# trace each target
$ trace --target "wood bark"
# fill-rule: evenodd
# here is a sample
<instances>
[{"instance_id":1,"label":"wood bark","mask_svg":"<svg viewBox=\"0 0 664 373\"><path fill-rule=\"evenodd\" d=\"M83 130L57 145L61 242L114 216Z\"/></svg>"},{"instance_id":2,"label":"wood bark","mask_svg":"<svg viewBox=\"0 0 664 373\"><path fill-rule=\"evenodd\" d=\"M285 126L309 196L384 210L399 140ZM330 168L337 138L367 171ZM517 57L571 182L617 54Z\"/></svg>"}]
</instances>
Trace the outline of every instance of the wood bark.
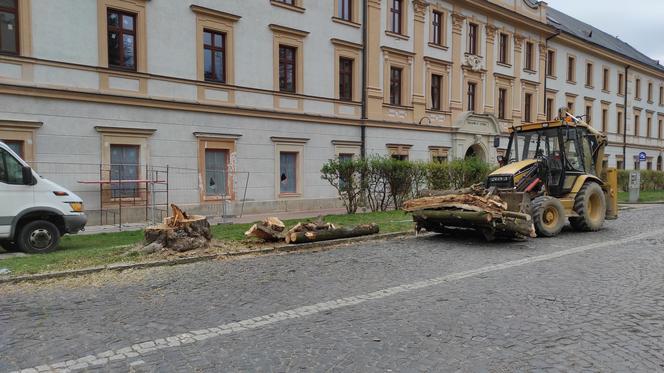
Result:
<instances>
[{"instance_id":1,"label":"wood bark","mask_svg":"<svg viewBox=\"0 0 664 373\"><path fill-rule=\"evenodd\" d=\"M171 204L173 215L164 219L163 223L155 226L146 227L144 230L145 245L146 251L154 252L163 249L169 249L181 252L208 247L212 238L209 222L205 216L193 215L188 215L175 205Z\"/></svg>"},{"instance_id":2,"label":"wood bark","mask_svg":"<svg viewBox=\"0 0 664 373\"><path fill-rule=\"evenodd\" d=\"M379 227L375 224L369 224L367 225L362 225L354 227L345 227L323 230L314 230L310 231L304 230L296 232L289 232L286 236L286 243L302 243L313 242L337 239L355 237L379 233Z\"/></svg>"},{"instance_id":3,"label":"wood bark","mask_svg":"<svg viewBox=\"0 0 664 373\"><path fill-rule=\"evenodd\" d=\"M245 232L245 237L256 237L265 241L272 242L276 242L282 240L285 228L285 224L279 219L275 217L268 217L262 221L253 225L249 230Z\"/></svg>"}]
</instances>

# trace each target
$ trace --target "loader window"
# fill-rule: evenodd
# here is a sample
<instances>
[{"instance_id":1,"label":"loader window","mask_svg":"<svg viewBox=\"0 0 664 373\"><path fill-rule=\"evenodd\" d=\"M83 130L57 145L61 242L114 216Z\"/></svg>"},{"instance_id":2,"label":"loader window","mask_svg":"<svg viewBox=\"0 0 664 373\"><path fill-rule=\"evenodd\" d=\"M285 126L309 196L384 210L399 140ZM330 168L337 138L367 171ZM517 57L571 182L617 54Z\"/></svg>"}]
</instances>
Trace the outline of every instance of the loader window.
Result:
<instances>
[{"instance_id":1,"label":"loader window","mask_svg":"<svg viewBox=\"0 0 664 373\"><path fill-rule=\"evenodd\" d=\"M565 145L565 153L567 160L566 165L568 170L583 171L583 165L581 153L582 150L578 148L577 134L575 130L568 130L566 134Z\"/></svg>"},{"instance_id":2,"label":"loader window","mask_svg":"<svg viewBox=\"0 0 664 373\"><path fill-rule=\"evenodd\" d=\"M557 129L543 129L545 130L524 132L517 133L512 142L511 147L508 151L508 157L514 160L519 160L534 159L540 157L554 158L557 157L560 161L560 146L558 140Z\"/></svg>"}]
</instances>

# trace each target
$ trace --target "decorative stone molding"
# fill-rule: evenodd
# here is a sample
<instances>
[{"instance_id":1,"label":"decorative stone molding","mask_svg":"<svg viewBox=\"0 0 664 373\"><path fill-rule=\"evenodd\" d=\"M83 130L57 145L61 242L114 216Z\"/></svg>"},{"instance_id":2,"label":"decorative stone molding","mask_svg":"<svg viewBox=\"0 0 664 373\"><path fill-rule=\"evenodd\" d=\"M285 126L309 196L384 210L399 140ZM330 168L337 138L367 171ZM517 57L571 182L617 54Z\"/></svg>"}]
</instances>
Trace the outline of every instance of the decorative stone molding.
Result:
<instances>
[{"instance_id":1,"label":"decorative stone molding","mask_svg":"<svg viewBox=\"0 0 664 373\"><path fill-rule=\"evenodd\" d=\"M414 13L415 16L423 21L425 17L429 3L423 0L414 0L412 1Z\"/></svg>"},{"instance_id":2,"label":"decorative stone molding","mask_svg":"<svg viewBox=\"0 0 664 373\"><path fill-rule=\"evenodd\" d=\"M492 25L488 24L485 27L487 42L488 43L492 44L494 43L496 34L498 30L498 28Z\"/></svg>"},{"instance_id":3,"label":"decorative stone molding","mask_svg":"<svg viewBox=\"0 0 664 373\"><path fill-rule=\"evenodd\" d=\"M484 62L482 57L474 55L467 55L469 54L465 55L465 65L469 66L470 67L472 71L477 72L481 71L483 67L483 62Z\"/></svg>"},{"instance_id":4,"label":"decorative stone molding","mask_svg":"<svg viewBox=\"0 0 664 373\"><path fill-rule=\"evenodd\" d=\"M524 42L527 38L523 35L518 34L514 34L514 46L515 52L521 52L523 48L523 44Z\"/></svg>"},{"instance_id":5,"label":"decorative stone molding","mask_svg":"<svg viewBox=\"0 0 664 373\"><path fill-rule=\"evenodd\" d=\"M464 22L467 18L465 16L459 13L454 12L453 14L452 12L453 29L453 33L460 34L462 34L462 30Z\"/></svg>"}]
</instances>

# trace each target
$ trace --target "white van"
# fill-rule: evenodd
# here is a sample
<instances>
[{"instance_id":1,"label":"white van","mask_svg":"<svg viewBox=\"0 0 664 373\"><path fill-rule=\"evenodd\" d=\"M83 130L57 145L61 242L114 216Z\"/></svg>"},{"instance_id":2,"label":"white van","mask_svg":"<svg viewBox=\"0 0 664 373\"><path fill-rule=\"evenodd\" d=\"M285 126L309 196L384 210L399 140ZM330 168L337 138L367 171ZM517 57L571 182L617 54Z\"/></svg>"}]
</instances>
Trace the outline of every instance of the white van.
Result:
<instances>
[{"instance_id":1,"label":"white van","mask_svg":"<svg viewBox=\"0 0 664 373\"><path fill-rule=\"evenodd\" d=\"M0 141L0 245L6 249L18 249L25 252L34 253L43 253L52 251L57 249L61 236L67 233L74 234L82 230L87 222L87 218L83 212L83 202L79 197L70 191L48 180L41 177L35 172L15 153L4 143Z\"/></svg>"}]
</instances>

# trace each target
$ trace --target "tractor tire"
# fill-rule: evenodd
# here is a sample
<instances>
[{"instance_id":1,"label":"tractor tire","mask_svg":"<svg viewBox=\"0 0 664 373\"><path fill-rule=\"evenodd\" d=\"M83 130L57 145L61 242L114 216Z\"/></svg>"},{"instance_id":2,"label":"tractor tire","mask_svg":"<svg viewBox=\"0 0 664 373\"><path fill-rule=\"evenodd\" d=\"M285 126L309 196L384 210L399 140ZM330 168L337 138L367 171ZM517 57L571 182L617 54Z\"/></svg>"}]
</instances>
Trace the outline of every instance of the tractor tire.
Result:
<instances>
[{"instance_id":1,"label":"tractor tire","mask_svg":"<svg viewBox=\"0 0 664 373\"><path fill-rule=\"evenodd\" d=\"M37 220L28 223L22 228L17 238L18 248L22 251L28 253L38 254L51 252L57 249L60 239L60 233L57 227L51 222L43 220Z\"/></svg>"},{"instance_id":2,"label":"tractor tire","mask_svg":"<svg viewBox=\"0 0 664 373\"><path fill-rule=\"evenodd\" d=\"M559 234L565 225L565 211L561 202L556 198L548 196L542 196L534 199L532 203L532 215L533 221L537 235L541 237L553 237Z\"/></svg>"},{"instance_id":3,"label":"tractor tire","mask_svg":"<svg viewBox=\"0 0 664 373\"><path fill-rule=\"evenodd\" d=\"M569 218L570 222L573 228L579 231L599 231L602 227L606 217L606 201L604 193L600 185L594 182L587 182L576 195L573 209L580 216Z\"/></svg>"}]
</instances>

